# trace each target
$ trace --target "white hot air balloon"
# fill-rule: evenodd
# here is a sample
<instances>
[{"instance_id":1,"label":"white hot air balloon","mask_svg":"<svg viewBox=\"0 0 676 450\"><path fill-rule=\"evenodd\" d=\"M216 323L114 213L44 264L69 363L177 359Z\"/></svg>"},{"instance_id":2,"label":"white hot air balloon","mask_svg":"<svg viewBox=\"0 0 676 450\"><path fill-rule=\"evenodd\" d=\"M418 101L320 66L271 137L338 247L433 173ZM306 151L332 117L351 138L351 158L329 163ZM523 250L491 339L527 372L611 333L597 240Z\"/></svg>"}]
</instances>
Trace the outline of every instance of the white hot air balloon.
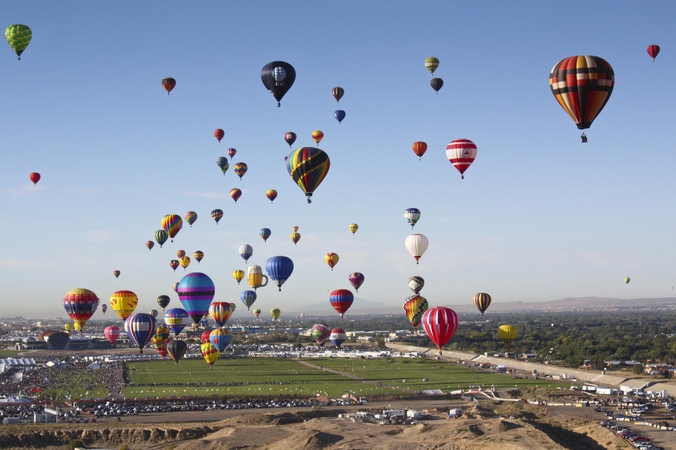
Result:
<instances>
[{"instance_id":1,"label":"white hot air balloon","mask_svg":"<svg viewBox=\"0 0 676 450\"><path fill-rule=\"evenodd\" d=\"M417 265L420 258L424 253L427 249L429 244L427 237L421 234L412 234L407 237L405 241L405 245L407 249L416 260Z\"/></svg>"},{"instance_id":2,"label":"white hot air balloon","mask_svg":"<svg viewBox=\"0 0 676 450\"><path fill-rule=\"evenodd\" d=\"M446 155L449 160L461 174L461 178L464 179L464 173L469 167L475 159L477 155L477 147L474 142L468 139L456 139L448 144L446 151Z\"/></svg>"}]
</instances>

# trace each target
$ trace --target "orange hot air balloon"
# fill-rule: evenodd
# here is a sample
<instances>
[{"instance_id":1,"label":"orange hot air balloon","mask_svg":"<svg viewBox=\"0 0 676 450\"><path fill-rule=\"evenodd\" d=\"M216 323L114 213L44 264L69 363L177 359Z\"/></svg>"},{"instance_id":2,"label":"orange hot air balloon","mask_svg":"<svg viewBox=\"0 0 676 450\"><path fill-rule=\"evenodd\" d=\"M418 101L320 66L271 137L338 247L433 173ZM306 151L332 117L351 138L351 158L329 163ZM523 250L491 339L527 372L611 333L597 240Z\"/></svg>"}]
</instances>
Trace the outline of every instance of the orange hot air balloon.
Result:
<instances>
[{"instance_id":1,"label":"orange hot air balloon","mask_svg":"<svg viewBox=\"0 0 676 450\"><path fill-rule=\"evenodd\" d=\"M272 204L275 199L276 199L278 194L276 190L272 189L270 189L266 191L266 196L271 202Z\"/></svg>"},{"instance_id":2,"label":"orange hot air balloon","mask_svg":"<svg viewBox=\"0 0 676 450\"><path fill-rule=\"evenodd\" d=\"M242 193L242 191L241 190L237 188L234 188L230 190L230 195L233 200L237 203L237 200L241 197Z\"/></svg>"},{"instance_id":3,"label":"orange hot air balloon","mask_svg":"<svg viewBox=\"0 0 676 450\"><path fill-rule=\"evenodd\" d=\"M185 256L186 254L185 250L177 250L176 254L179 259Z\"/></svg>"},{"instance_id":4,"label":"orange hot air balloon","mask_svg":"<svg viewBox=\"0 0 676 450\"><path fill-rule=\"evenodd\" d=\"M334 253L327 253L324 258L326 263L328 264L332 271L334 266L338 263L339 259L339 258L338 254Z\"/></svg>"},{"instance_id":5,"label":"orange hot air balloon","mask_svg":"<svg viewBox=\"0 0 676 450\"><path fill-rule=\"evenodd\" d=\"M319 130L316 130L312 132L312 139L318 144L323 139L324 135L324 133L323 132Z\"/></svg>"},{"instance_id":6,"label":"orange hot air balloon","mask_svg":"<svg viewBox=\"0 0 676 450\"><path fill-rule=\"evenodd\" d=\"M421 158L425 153L426 152L428 147L426 143L422 141L418 141L413 143L412 148L413 152L419 157L419 161Z\"/></svg>"}]
</instances>

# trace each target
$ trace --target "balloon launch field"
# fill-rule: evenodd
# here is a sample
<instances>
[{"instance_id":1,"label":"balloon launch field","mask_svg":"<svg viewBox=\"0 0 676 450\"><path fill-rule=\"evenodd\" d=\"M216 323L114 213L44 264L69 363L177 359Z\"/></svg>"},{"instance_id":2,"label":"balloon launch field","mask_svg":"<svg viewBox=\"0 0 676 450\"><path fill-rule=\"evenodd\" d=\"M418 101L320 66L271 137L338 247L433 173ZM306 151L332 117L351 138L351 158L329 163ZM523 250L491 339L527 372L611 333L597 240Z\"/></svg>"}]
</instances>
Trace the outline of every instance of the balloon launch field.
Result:
<instances>
[{"instance_id":1,"label":"balloon launch field","mask_svg":"<svg viewBox=\"0 0 676 450\"><path fill-rule=\"evenodd\" d=\"M409 359L355 360L339 359L314 359L301 361L269 358L222 360L216 362L211 370L202 360L182 360L177 367L172 360L127 363L127 373L131 385L124 388L126 398L140 397L227 396L275 396L288 395L311 396L321 393L330 397L338 397L348 391L356 396L374 394L404 394L426 389L440 389L445 392L482 386L486 388L496 387L564 386L564 384L543 380L520 378L488 372L482 372L443 362Z\"/></svg>"}]
</instances>

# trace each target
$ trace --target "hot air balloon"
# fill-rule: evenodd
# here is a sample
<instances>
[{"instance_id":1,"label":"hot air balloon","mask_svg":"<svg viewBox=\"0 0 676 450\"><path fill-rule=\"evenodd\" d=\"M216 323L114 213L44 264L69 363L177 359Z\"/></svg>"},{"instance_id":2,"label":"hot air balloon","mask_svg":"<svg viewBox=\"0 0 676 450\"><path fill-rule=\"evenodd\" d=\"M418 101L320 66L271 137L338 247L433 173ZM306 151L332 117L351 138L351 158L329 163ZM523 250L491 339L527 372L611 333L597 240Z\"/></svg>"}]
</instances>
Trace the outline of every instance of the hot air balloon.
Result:
<instances>
[{"instance_id":1,"label":"hot air balloon","mask_svg":"<svg viewBox=\"0 0 676 450\"><path fill-rule=\"evenodd\" d=\"M105 337L111 344L116 342L115 341L119 338L120 333L120 329L116 326L109 326L104 329L104 335Z\"/></svg>"},{"instance_id":2,"label":"hot air balloon","mask_svg":"<svg viewBox=\"0 0 676 450\"><path fill-rule=\"evenodd\" d=\"M321 347L327 342L329 338L331 333L331 329L328 324L322 323L317 323L312 326L311 331L311 337L315 340L317 344Z\"/></svg>"},{"instance_id":3,"label":"hot air balloon","mask_svg":"<svg viewBox=\"0 0 676 450\"><path fill-rule=\"evenodd\" d=\"M272 204L275 199L276 199L278 194L276 190L272 189L270 189L266 191L266 196L271 202Z\"/></svg>"},{"instance_id":4,"label":"hot air balloon","mask_svg":"<svg viewBox=\"0 0 676 450\"><path fill-rule=\"evenodd\" d=\"M339 259L339 258L338 254L334 253L327 253L324 258L324 259L327 264L331 269L333 272L333 267L338 263Z\"/></svg>"},{"instance_id":5,"label":"hot air balloon","mask_svg":"<svg viewBox=\"0 0 676 450\"><path fill-rule=\"evenodd\" d=\"M579 129L586 129L590 127L595 119L604 107L611 96L615 81L613 69L608 62L598 56L581 55L565 58L556 64L550 72L550 87L557 101L575 123Z\"/></svg>"},{"instance_id":6,"label":"hot air balloon","mask_svg":"<svg viewBox=\"0 0 676 450\"><path fill-rule=\"evenodd\" d=\"M155 233L155 239L156 241L160 246L162 249L162 245L168 240L168 235L166 231L162 230L157 230Z\"/></svg>"},{"instance_id":7,"label":"hot air balloon","mask_svg":"<svg viewBox=\"0 0 676 450\"><path fill-rule=\"evenodd\" d=\"M298 226L293 226L292 229L293 232L297 232L299 228Z\"/></svg>"},{"instance_id":8,"label":"hot air balloon","mask_svg":"<svg viewBox=\"0 0 676 450\"><path fill-rule=\"evenodd\" d=\"M424 235L420 234L412 234L407 237L405 241L405 245L408 250L415 259L417 265L421 257L425 252L428 247L429 243L428 239Z\"/></svg>"},{"instance_id":9,"label":"hot air balloon","mask_svg":"<svg viewBox=\"0 0 676 450\"><path fill-rule=\"evenodd\" d=\"M345 111L343 110L337 110L335 111L334 112L334 117L338 120L339 124L343 121L346 115Z\"/></svg>"},{"instance_id":10,"label":"hot air balloon","mask_svg":"<svg viewBox=\"0 0 676 450\"><path fill-rule=\"evenodd\" d=\"M260 308L255 308L253 311L253 313L255 317L259 317L262 311Z\"/></svg>"},{"instance_id":11,"label":"hot air balloon","mask_svg":"<svg viewBox=\"0 0 676 450\"><path fill-rule=\"evenodd\" d=\"M184 269L185 270L190 265L191 259L187 256L183 256L183 257L179 259L179 263Z\"/></svg>"},{"instance_id":12,"label":"hot air balloon","mask_svg":"<svg viewBox=\"0 0 676 450\"><path fill-rule=\"evenodd\" d=\"M290 238L294 244L295 245L300 240L301 236L300 234L296 232L292 232L290 236Z\"/></svg>"},{"instance_id":13,"label":"hot air balloon","mask_svg":"<svg viewBox=\"0 0 676 450\"><path fill-rule=\"evenodd\" d=\"M331 292L329 299L332 306L340 315L342 319L345 312L349 309L352 304L354 300L354 296L349 290L345 289L338 289Z\"/></svg>"},{"instance_id":14,"label":"hot air balloon","mask_svg":"<svg viewBox=\"0 0 676 450\"><path fill-rule=\"evenodd\" d=\"M138 297L134 292L127 290L119 290L112 294L109 301L111 307L116 314L123 320L125 320L133 313L137 306L138 302Z\"/></svg>"},{"instance_id":15,"label":"hot air balloon","mask_svg":"<svg viewBox=\"0 0 676 450\"><path fill-rule=\"evenodd\" d=\"M227 329L223 328L218 328L211 331L208 338L207 342L209 342L222 353L229 345L232 339L232 335Z\"/></svg>"},{"instance_id":16,"label":"hot air balloon","mask_svg":"<svg viewBox=\"0 0 676 450\"><path fill-rule=\"evenodd\" d=\"M28 26L20 24L12 24L6 28L5 35L7 41L12 49L17 54L19 61L21 55L29 44L32 38L32 31Z\"/></svg>"},{"instance_id":17,"label":"hot air balloon","mask_svg":"<svg viewBox=\"0 0 676 450\"><path fill-rule=\"evenodd\" d=\"M153 241L146 241L145 245L148 249L150 252L154 246L155 245Z\"/></svg>"},{"instance_id":18,"label":"hot air balloon","mask_svg":"<svg viewBox=\"0 0 676 450\"><path fill-rule=\"evenodd\" d=\"M165 347L167 351L171 358L175 361L176 365L178 365L179 361L183 358L188 348L186 343L181 340L173 340L167 343L166 343Z\"/></svg>"},{"instance_id":19,"label":"hot air balloon","mask_svg":"<svg viewBox=\"0 0 676 450\"><path fill-rule=\"evenodd\" d=\"M418 294L422 288L423 288L425 283L423 278L419 276L412 276L408 281L408 285L411 290L416 294Z\"/></svg>"},{"instance_id":20,"label":"hot air balloon","mask_svg":"<svg viewBox=\"0 0 676 450\"><path fill-rule=\"evenodd\" d=\"M511 345L518 335L518 331L516 327L512 325L501 325L498 329L497 333L499 338L504 342L505 346L509 349Z\"/></svg>"},{"instance_id":21,"label":"hot air balloon","mask_svg":"<svg viewBox=\"0 0 676 450\"><path fill-rule=\"evenodd\" d=\"M259 230L259 234L264 241L266 242L268 238L269 238L271 234L271 230L268 228L262 228Z\"/></svg>"},{"instance_id":22,"label":"hot air balloon","mask_svg":"<svg viewBox=\"0 0 676 450\"><path fill-rule=\"evenodd\" d=\"M286 166L289 174L297 185L305 192L307 198L307 202L311 204L311 196L329 172L330 164L330 160L327 154L320 149L311 147L303 147L294 151L289 155Z\"/></svg>"},{"instance_id":23,"label":"hot air balloon","mask_svg":"<svg viewBox=\"0 0 676 450\"><path fill-rule=\"evenodd\" d=\"M173 243L173 239L181 229L183 224L183 221L180 215L174 214L167 214L162 220L162 227L166 232Z\"/></svg>"},{"instance_id":24,"label":"hot air balloon","mask_svg":"<svg viewBox=\"0 0 676 450\"><path fill-rule=\"evenodd\" d=\"M425 311L428 309L428 303L426 299L418 294L408 297L404 302L402 306L407 318L415 328L417 328Z\"/></svg>"},{"instance_id":25,"label":"hot air balloon","mask_svg":"<svg viewBox=\"0 0 676 450\"><path fill-rule=\"evenodd\" d=\"M285 256L275 256L270 258L266 261L265 268L268 275L277 285L281 292L281 287L292 274L294 267L293 261L289 258Z\"/></svg>"},{"instance_id":26,"label":"hot air balloon","mask_svg":"<svg viewBox=\"0 0 676 450\"><path fill-rule=\"evenodd\" d=\"M443 80L440 78L433 78L430 82L431 87L435 90L438 95L438 91L443 87Z\"/></svg>"},{"instance_id":27,"label":"hot air balloon","mask_svg":"<svg viewBox=\"0 0 676 450\"><path fill-rule=\"evenodd\" d=\"M653 62L658 55L660 51L660 49L659 45L650 45L647 47L647 51L649 55L652 58Z\"/></svg>"},{"instance_id":28,"label":"hot air balloon","mask_svg":"<svg viewBox=\"0 0 676 450\"><path fill-rule=\"evenodd\" d=\"M179 249L181 250L177 250L176 254L179 259L185 256L186 254L185 250Z\"/></svg>"},{"instance_id":29,"label":"hot air balloon","mask_svg":"<svg viewBox=\"0 0 676 450\"><path fill-rule=\"evenodd\" d=\"M248 285L256 290L259 287L263 287L267 285L268 281L268 276L262 274L262 268L257 265L253 265L248 267L247 272L247 279ZM263 284L263 279L265 281Z\"/></svg>"},{"instance_id":30,"label":"hot air balloon","mask_svg":"<svg viewBox=\"0 0 676 450\"><path fill-rule=\"evenodd\" d=\"M220 209L215 209L211 211L211 215L217 224L220 221L223 216L223 211Z\"/></svg>"},{"instance_id":31,"label":"hot air balloon","mask_svg":"<svg viewBox=\"0 0 676 450\"><path fill-rule=\"evenodd\" d=\"M222 157L217 158L216 163L224 175L226 173L230 166L229 165L228 158L220 156Z\"/></svg>"},{"instance_id":32,"label":"hot air balloon","mask_svg":"<svg viewBox=\"0 0 676 450\"><path fill-rule=\"evenodd\" d=\"M224 302L214 302L209 305L208 310L209 315L219 327L224 327L227 322L236 308L236 306L234 303Z\"/></svg>"},{"instance_id":33,"label":"hot air balloon","mask_svg":"<svg viewBox=\"0 0 676 450\"><path fill-rule=\"evenodd\" d=\"M426 143L422 141L417 141L413 143L412 148L413 152L419 157L419 161L421 158L425 153L426 152L428 147Z\"/></svg>"},{"instance_id":34,"label":"hot air balloon","mask_svg":"<svg viewBox=\"0 0 676 450\"><path fill-rule=\"evenodd\" d=\"M349 224L349 231L354 235L358 229L359 228L358 224L354 223L350 223L352 224Z\"/></svg>"},{"instance_id":35,"label":"hot air balloon","mask_svg":"<svg viewBox=\"0 0 676 450\"><path fill-rule=\"evenodd\" d=\"M187 311L181 308L173 308L165 312L164 321L172 333L177 337L184 328L189 322L189 315Z\"/></svg>"},{"instance_id":36,"label":"hot air balloon","mask_svg":"<svg viewBox=\"0 0 676 450\"><path fill-rule=\"evenodd\" d=\"M333 328L330 334L329 339L334 346L336 346L336 348L340 348L342 344L347 338L345 331L341 328Z\"/></svg>"},{"instance_id":37,"label":"hot air balloon","mask_svg":"<svg viewBox=\"0 0 676 450\"><path fill-rule=\"evenodd\" d=\"M233 272L233 278L237 281L238 285L244 277L245 275L244 271L240 270L236 270L234 271Z\"/></svg>"},{"instance_id":38,"label":"hot air balloon","mask_svg":"<svg viewBox=\"0 0 676 450\"><path fill-rule=\"evenodd\" d=\"M281 106L281 100L294 83L296 75L295 69L288 63L281 61L273 61L264 66L261 73L261 78L264 85L275 98L278 102L278 107Z\"/></svg>"},{"instance_id":39,"label":"hot air balloon","mask_svg":"<svg viewBox=\"0 0 676 450\"><path fill-rule=\"evenodd\" d=\"M454 310L446 307L434 307L424 312L421 321L426 333L430 339L437 347L441 356L441 349L448 343L455 333L458 327L459 323L458 317Z\"/></svg>"},{"instance_id":40,"label":"hot air balloon","mask_svg":"<svg viewBox=\"0 0 676 450\"><path fill-rule=\"evenodd\" d=\"M324 133L320 130L314 130L311 134L313 140L318 144L323 139L324 135Z\"/></svg>"},{"instance_id":41,"label":"hot air balloon","mask_svg":"<svg viewBox=\"0 0 676 450\"><path fill-rule=\"evenodd\" d=\"M334 98L335 98L337 102L343 97L344 93L344 89L341 87L334 87L332 90L332 94Z\"/></svg>"},{"instance_id":42,"label":"hot air balloon","mask_svg":"<svg viewBox=\"0 0 676 450\"><path fill-rule=\"evenodd\" d=\"M199 250L195 251L193 255L195 259L199 263L200 263L204 256L204 252L203 252Z\"/></svg>"},{"instance_id":43,"label":"hot air balloon","mask_svg":"<svg viewBox=\"0 0 676 450\"><path fill-rule=\"evenodd\" d=\"M83 324L76 322L73 325L75 331L81 333L83 328Z\"/></svg>"},{"instance_id":44,"label":"hot air balloon","mask_svg":"<svg viewBox=\"0 0 676 450\"><path fill-rule=\"evenodd\" d=\"M207 363L212 368L214 363L219 359L220 355L219 350L210 342L201 344L200 349L202 355L204 359Z\"/></svg>"},{"instance_id":45,"label":"hot air balloon","mask_svg":"<svg viewBox=\"0 0 676 450\"><path fill-rule=\"evenodd\" d=\"M241 196L242 195L242 191L241 190L237 188L232 188L234 189L231 189L229 194L232 199L237 203L237 201Z\"/></svg>"},{"instance_id":46,"label":"hot air balloon","mask_svg":"<svg viewBox=\"0 0 676 450\"><path fill-rule=\"evenodd\" d=\"M37 181L38 183L41 178L41 176L39 173L35 172L34 172L29 175L29 177L30 181L34 183L34 185L37 185Z\"/></svg>"},{"instance_id":47,"label":"hot air balloon","mask_svg":"<svg viewBox=\"0 0 676 450\"><path fill-rule=\"evenodd\" d=\"M161 83L162 85L169 95L176 85L176 80L171 77L167 77L163 79Z\"/></svg>"},{"instance_id":48,"label":"hot air balloon","mask_svg":"<svg viewBox=\"0 0 676 450\"><path fill-rule=\"evenodd\" d=\"M625 277L624 280L624 281L627 285L630 281L630 278L629 277Z\"/></svg>"},{"instance_id":49,"label":"hot air balloon","mask_svg":"<svg viewBox=\"0 0 676 450\"><path fill-rule=\"evenodd\" d=\"M213 282L210 277L203 273L199 272L194 272L184 276L180 282L177 290L181 303L195 324L199 324L202 317L206 314L215 294L215 287Z\"/></svg>"},{"instance_id":50,"label":"hot air balloon","mask_svg":"<svg viewBox=\"0 0 676 450\"><path fill-rule=\"evenodd\" d=\"M483 316L485 312L490 305L492 300L490 295L486 293L477 293L473 299L474 304Z\"/></svg>"},{"instance_id":51,"label":"hot air balloon","mask_svg":"<svg viewBox=\"0 0 676 450\"><path fill-rule=\"evenodd\" d=\"M114 269L113 274L116 277L114 278L118 278L121 272L119 270L115 270Z\"/></svg>"},{"instance_id":52,"label":"hot air balloon","mask_svg":"<svg viewBox=\"0 0 676 450\"><path fill-rule=\"evenodd\" d=\"M213 330L207 329L208 330L204 330L201 335L201 343L204 343L209 342L209 337L211 333Z\"/></svg>"},{"instance_id":53,"label":"hot air balloon","mask_svg":"<svg viewBox=\"0 0 676 450\"><path fill-rule=\"evenodd\" d=\"M359 288L363 283L365 279L363 274L359 272L352 272L348 277L349 282L350 282L357 292Z\"/></svg>"},{"instance_id":54,"label":"hot air balloon","mask_svg":"<svg viewBox=\"0 0 676 450\"><path fill-rule=\"evenodd\" d=\"M156 351L161 357L163 359L167 356L168 352L166 348L166 343L154 343L156 350Z\"/></svg>"},{"instance_id":55,"label":"hot air balloon","mask_svg":"<svg viewBox=\"0 0 676 450\"><path fill-rule=\"evenodd\" d=\"M198 216L196 212L192 211L189 211L185 214L184 219L190 226L191 228L197 219Z\"/></svg>"},{"instance_id":56,"label":"hot air balloon","mask_svg":"<svg viewBox=\"0 0 676 450\"><path fill-rule=\"evenodd\" d=\"M409 208L404 211L404 216L407 221L411 226L412 229L420 218L421 214L420 210L416 208Z\"/></svg>"},{"instance_id":57,"label":"hot air balloon","mask_svg":"<svg viewBox=\"0 0 676 450\"><path fill-rule=\"evenodd\" d=\"M245 263L248 263L248 259L252 256L253 252L253 248L250 245L246 244L242 244L239 249L239 253L241 257L245 260Z\"/></svg>"},{"instance_id":58,"label":"hot air balloon","mask_svg":"<svg viewBox=\"0 0 676 450\"><path fill-rule=\"evenodd\" d=\"M162 324L158 323L155 333L151 341L155 347L156 351L163 359L168 353L166 347L167 342L169 342L170 338L170 332L169 328Z\"/></svg>"},{"instance_id":59,"label":"hot air balloon","mask_svg":"<svg viewBox=\"0 0 676 450\"><path fill-rule=\"evenodd\" d=\"M245 290L240 295L240 299L247 307L248 310L256 300L257 299L257 295L255 291L249 290Z\"/></svg>"},{"instance_id":60,"label":"hot air balloon","mask_svg":"<svg viewBox=\"0 0 676 450\"><path fill-rule=\"evenodd\" d=\"M132 341L139 347L141 355L143 352L143 347L151 341L155 334L157 323L155 319L152 315L145 313L137 313L129 316L125 321L125 330Z\"/></svg>"},{"instance_id":61,"label":"hot air balloon","mask_svg":"<svg viewBox=\"0 0 676 450\"><path fill-rule=\"evenodd\" d=\"M170 260L170 267L175 271L179 266L180 265L179 260Z\"/></svg>"},{"instance_id":62,"label":"hot air balloon","mask_svg":"<svg viewBox=\"0 0 676 450\"><path fill-rule=\"evenodd\" d=\"M102 304L101 307L102 313L105 314L108 308L107 304Z\"/></svg>"},{"instance_id":63,"label":"hot air balloon","mask_svg":"<svg viewBox=\"0 0 676 450\"><path fill-rule=\"evenodd\" d=\"M149 314L155 318L157 318L158 312L156 309L151 309L149 312Z\"/></svg>"},{"instance_id":64,"label":"hot air balloon","mask_svg":"<svg viewBox=\"0 0 676 450\"><path fill-rule=\"evenodd\" d=\"M296 133L292 132L286 132L284 138L290 148L296 140L298 138L297 137Z\"/></svg>"},{"instance_id":65,"label":"hot air balloon","mask_svg":"<svg viewBox=\"0 0 676 450\"><path fill-rule=\"evenodd\" d=\"M248 165L242 162L239 162L234 165L234 171L235 173L240 179L241 180L243 176L244 176L248 169Z\"/></svg>"},{"instance_id":66,"label":"hot air balloon","mask_svg":"<svg viewBox=\"0 0 676 450\"><path fill-rule=\"evenodd\" d=\"M179 282L177 282L172 285L174 286L172 286L174 291L177 292Z\"/></svg>"},{"instance_id":67,"label":"hot air balloon","mask_svg":"<svg viewBox=\"0 0 676 450\"><path fill-rule=\"evenodd\" d=\"M439 65L439 60L435 57L429 57L425 59L425 67L431 72L432 76Z\"/></svg>"},{"instance_id":68,"label":"hot air balloon","mask_svg":"<svg viewBox=\"0 0 676 450\"><path fill-rule=\"evenodd\" d=\"M277 321L279 318L281 314L281 313L280 309L276 308L273 308L270 312L271 317L273 321Z\"/></svg>"},{"instance_id":69,"label":"hot air balloon","mask_svg":"<svg viewBox=\"0 0 676 450\"><path fill-rule=\"evenodd\" d=\"M170 301L170 297L166 295L160 295L159 297L158 295L157 302L158 304L163 310L169 305Z\"/></svg>"},{"instance_id":70,"label":"hot air balloon","mask_svg":"<svg viewBox=\"0 0 676 450\"><path fill-rule=\"evenodd\" d=\"M74 330L74 325L70 323L68 323L64 325L64 328L65 330L70 332L70 331Z\"/></svg>"},{"instance_id":71,"label":"hot air balloon","mask_svg":"<svg viewBox=\"0 0 676 450\"><path fill-rule=\"evenodd\" d=\"M225 135L225 133L223 129L222 129L219 128L214 131L214 137L220 142Z\"/></svg>"},{"instance_id":72,"label":"hot air balloon","mask_svg":"<svg viewBox=\"0 0 676 450\"><path fill-rule=\"evenodd\" d=\"M446 149L446 155L449 160L461 174L461 179L464 179L464 173L469 167L475 159L477 155L477 147L470 139L456 139L449 143Z\"/></svg>"}]
</instances>

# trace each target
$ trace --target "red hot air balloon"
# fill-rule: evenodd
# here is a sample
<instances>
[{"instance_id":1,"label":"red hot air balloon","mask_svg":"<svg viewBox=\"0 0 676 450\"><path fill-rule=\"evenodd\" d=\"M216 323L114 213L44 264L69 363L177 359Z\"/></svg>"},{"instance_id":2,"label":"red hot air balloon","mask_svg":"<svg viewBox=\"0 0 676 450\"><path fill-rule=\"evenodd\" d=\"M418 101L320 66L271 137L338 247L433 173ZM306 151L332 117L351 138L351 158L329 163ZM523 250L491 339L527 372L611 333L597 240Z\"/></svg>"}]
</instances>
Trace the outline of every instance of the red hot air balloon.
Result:
<instances>
[{"instance_id":1,"label":"red hot air balloon","mask_svg":"<svg viewBox=\"0 0 676 450\"><path fill-rule=\"evenodd\" d=\"M168 95L173 89L176 85L176 81L174 78L168 77L163 79L161 83L165 90L167 91Z\"/></svg>"},{"instance_id":2,"label":"red hot air balloon","mask_svg":"<svg viewBox=\"0 0 676 450\"><path fill-rule=\"evenodd\" d=\"M647 47L647 51L649 55L652 59L654 61L660 51L660 47L657 45L650 45Z\"/></svg>"},{"instance_id":3,"label":"red hot air balloon","mask_svg":"<svg viewBox=\"0 0 676 450\"><path fill-rule=\"evenodd\" d=\"M331 292L329 300L333 308L340 314L341 318L343 318L345 312L349 309L352 304L354 300L354 296L349 290L345 289L338 289Z\"/></svg>"},{"instance_id":4,"label":"red hot air balloon","mask_svg":"<svg viewBox=\"0 0 676 450\"><path fill-rule=\"evenodd\" d=\"M223 129L222 129L219 128L214 131L214 137L220 142L225 135L225 133Z\"/></svg>"},{"instance_id":5,"label":"red hot air balloon","mask_svg":"<svg viewBox=\"0 0 676 450\"><path fill-rule=\"evenodd\" d=\"M146 243L145 244L149 251L154 247L154 242L152 241L146 241Z\"/></svg>"},{"instance_id":6,"label":"red hot air balloon","mask_svg":"<svg viewBox=\"0 0 676 450\"><path fill-rule=\"evenodd\" d=\"M116 326L109 326L104 329L104 335L107 340L111 343L115 343L115 342L119 337L120 333L120 329Z\"/></svg>"},{"instance_id":7,"label":"red hot air balloon","mask_svg":"<svg viewBox=\"0 0 676 450\"><path fill-rule=\"evenodd\" d=\"M452 309L445 307L434 307L424 312L421 321L426 333L430 339L437 347L441 356L441 349L448 343L455 333L458 327L459 321L457 314Z\"/></svg>"},{"instance_id":8,"label":"red hot air balloon","mask_svg":"<svg viewBox=\"0 0 676 450\"><path fill-rule=\"evenodd\" d=\"M237 188L233 188L232 190L231 188L230 194L229 194L233 200L237 203L237 200L241 197L242 193L242 191L241 190Z\"/></svg>"},{"instance_id":9,"label":"red hot air balloon","mask_svg":"<svg viewBox=\"0 0 676 450\"><path fill-rule=\"evenodd\" d=\"M464 179L464 173L469 167L475 159L477 155L477 147L470 139L456 139L449 143L446 150L446 155L449 160L461 174L461 178Z\"/></svg>"},{"instance_id":10,"label":"red hot air balloon","mask_svg":"<svg viewBox=\"0 0 676 450\"><path fill-rule=\"evenodd\" d=\"M39 173L35 172L34 172L29 175L30 181L34 183L35 186L40 179L41 179L41 175Z\"/></svg>"},{"instance_id":11,"label":"red hot air balloon","mask_svg":"<svg viewBox=\"0 0 676 450\"><path fill-rule=\"evenodd\" d=\"M296 140L298 138L297 137L296 133L292 132L286 132L284 139L288 144L290 148Z\"/></svg>"},{"instance_id":12,"label":"red hot air balloon","mask_svg":"<svg viewBox=\"0 0 676 450\"><path fill-rule=\"evenodd\" d=\"M421 158L425 153L426 152L428 147L426 143L422 141L418 141L413 143L412 148L413 152L419 157L419 161Z\"/></svg>"}]
</instances>

